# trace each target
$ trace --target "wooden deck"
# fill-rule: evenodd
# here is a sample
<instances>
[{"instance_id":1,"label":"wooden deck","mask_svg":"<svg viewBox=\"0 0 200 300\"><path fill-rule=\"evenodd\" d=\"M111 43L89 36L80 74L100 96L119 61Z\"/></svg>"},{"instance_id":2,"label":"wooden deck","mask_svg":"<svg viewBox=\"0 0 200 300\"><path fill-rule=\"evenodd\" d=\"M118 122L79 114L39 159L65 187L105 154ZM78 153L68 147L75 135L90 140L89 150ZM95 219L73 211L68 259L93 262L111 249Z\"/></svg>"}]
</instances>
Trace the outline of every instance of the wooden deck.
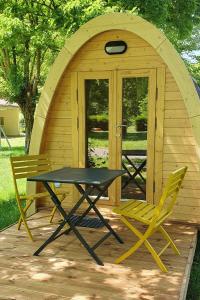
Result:
<instances>
[{"instance_id":1,"label":"wooden deck","mask_svg":"<svg viewBox=\"0 0 200 300\"><path fill-rule=\"evenodd\" d=\"M18 232L15 225L0 233L0 299L7 300L15 299L18 300L53 300L57 299L62 300L68 299L77 300L114 300L131 299L151 300L159 299L166 300L184 299L187 287L188 279L196 241L196 228L180 224L166 224L166 228L174 239L181 252L181 256L174 255L171 249L167 250L162 258L170 270L167 274L161 272L157 267L149 253L143 248L130 257L120 265L113 264L114 259L132 244L136 240L132 233L121 224L116 216L112 215L104 208L104 214L109 214L110 222L124 240L126 244L120 245L111 237L104 242L97 250L97 253L105 263L103 267L96 264L90 257L73 234L67 236L63 236L50 245L43 251L39 257L34 257L32 254L47 237L54 227L54 225L34 230L36 240L34 243L30 242L24 230ZM81 229L85 236L91 243L101 236L103 229ZM157 248L161 248L162 242L159 235L155 235L152 244L157 245ZM40 219L32 223L36 224L40 224L45 221Z\"/></svg>"}]
</instances>

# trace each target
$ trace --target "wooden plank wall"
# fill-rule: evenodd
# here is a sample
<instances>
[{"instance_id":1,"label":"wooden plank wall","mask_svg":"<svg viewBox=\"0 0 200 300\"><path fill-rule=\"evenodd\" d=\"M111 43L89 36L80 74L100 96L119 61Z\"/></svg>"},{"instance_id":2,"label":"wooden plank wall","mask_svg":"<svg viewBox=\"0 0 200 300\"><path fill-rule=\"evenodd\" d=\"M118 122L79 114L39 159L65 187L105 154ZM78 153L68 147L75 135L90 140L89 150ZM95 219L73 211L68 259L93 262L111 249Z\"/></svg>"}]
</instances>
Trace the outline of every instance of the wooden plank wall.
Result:
<instances>
[{"instance_id":1,"label":"wooden plank wall","mask_svg":"<svg viewBox=\"0 0 200 300\"><path fill-rule=\"evenodd\" d=\"M140 38L138 36L128 32L119 30L113 30L98 35L89 41L81 48L72 61L68 69L72 71L96 71L115 70L119 70L149 68L153 68L158 67L164 65L162 59L158 56L156 52L147 42ZM119 40L121 39L128 43L128 48L126 52L122 55L107 55L104 50L106 42L114 40Z\"/></svg>"},{"instance_id":2,"label":"wooden plank wall","mask_svg":"<svg viewBox=\"0 0 200 300\"><path fill-rule=\"evenodd\" d=\"M52 101L48 115L48 120L45 127L43 139L41 153L48 153L49 158L52 164L52 169L56 169L61 168L66 166L71 167L73 166L73 162L72 135L72 119L71 96L71 77L69 72L66 72L63 76L56 91L53 101ZM62 188L66 188L66 189L71 197L72 191L72 186L67 185L66 187L63 184ZM39 201L38 205L47 205L51 204L48 199L45 199L40 202Z\"/></svg>"},{"instance_id":3,"label":"wooden plank wall","mask_svg":"<svg viewBox=\"0 0 200 300\"><path fill-rule=\"evenodd\" d=\"M87 42L74 57L70 64L64 73L56 92L49 111L43 143L42 152L48 152L54 168L65 166L72 166L76 164L73 161L73 131L72 133L73 124L76 120L72 117L72 110L76 101L71 94L71 73L78 72L133 69L166 67L166 79L164 113L164 136L163 175L163 183L169 172L182 165L188 165L189 169L184 182L184 187L181 191L175 211L174 217L186 221L191 221L196 222L200 221L200 186L199 184L200 180L198 159L196 153L196 144L183 100L176 83L172 75L165 64L155 50L145 41L136 35L126 31L117 30L113 30L99 34ZM104 46L106 42L112 40L123 40L127 42L128 48L127 52L122 55L109 56L104 51Z\"/></svg>"},{"instance_id":4,"label":"wooden plank wall","mask_svg":"<svg viewBox=\"0 0 200 300\"><path fill-rule=\"evenodd\" d=\"M164 132L163 175L164 181L169 173L167 172L174 170L175 168L187 165L188 169L183 183L183 187L180 191L177 204L175 208L174 218L177 218L184 221L199 222L200 220L200 181L199 164L196 149L197 145L193 135L192 130L185 105L176 83L168 68L166 68L165 106L164 121Z\"/></svg>"}]
</instances>

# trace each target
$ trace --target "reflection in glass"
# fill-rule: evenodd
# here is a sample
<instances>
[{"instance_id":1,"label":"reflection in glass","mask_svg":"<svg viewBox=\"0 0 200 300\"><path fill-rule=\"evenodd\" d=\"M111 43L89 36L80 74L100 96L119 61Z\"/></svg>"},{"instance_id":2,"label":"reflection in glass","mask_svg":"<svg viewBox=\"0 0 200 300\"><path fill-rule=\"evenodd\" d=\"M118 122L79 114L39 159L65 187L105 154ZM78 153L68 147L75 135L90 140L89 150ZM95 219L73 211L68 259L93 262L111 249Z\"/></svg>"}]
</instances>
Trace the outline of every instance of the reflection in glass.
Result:
<instances>
[{"instance_id":1,"label":"reflection in glass","mask_svg":"<svg viewBox=\"0 0 200 300\"><path fill-rule=\"evenodd\" d=\"M85 88L86 110L86 167L95 167L97 168L108 167L108 157L109 153L108 148L108 138L109 140L108 131L108 124L109 126L108 117L109 95L109 83L108 79L92 79L88 80L85 80Z\"/></svg>"},{"instance_id":2,"label":"reflection in glass","mask_svg":"<svg viewBox=\"0 0 200 300\"><path fill-rule=\"evenodd\" d=\"M147 156L146 152L147 146L147 112L148 90L148 77L136 77L134 78L123 78L122 85L122 155L122 168L126 169L127 173L122 178L122 188L121 192L122 199L145 199L146 185L146 162Z\"/></svg>"}]
</instances>

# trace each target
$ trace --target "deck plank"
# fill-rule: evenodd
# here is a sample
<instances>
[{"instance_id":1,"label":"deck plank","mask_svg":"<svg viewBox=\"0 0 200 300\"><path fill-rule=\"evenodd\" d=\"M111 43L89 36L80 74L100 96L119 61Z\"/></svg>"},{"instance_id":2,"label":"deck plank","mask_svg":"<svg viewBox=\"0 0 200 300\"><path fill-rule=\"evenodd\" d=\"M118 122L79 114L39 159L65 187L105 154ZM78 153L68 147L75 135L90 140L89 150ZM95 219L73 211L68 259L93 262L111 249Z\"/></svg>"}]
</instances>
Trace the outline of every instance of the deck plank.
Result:
<instances>
[{"instance_id":1,"label":"deck plank","mask_svg":"<svg viewBox=\"0 0 200 300\"><path fill-rule=\"evenodd\" d=\"M166 274L160 271L145 247L141 247L139 251L119 265L113 263L114 259L129 248L136 240L135 236L121 224L117 217L105 211L106 216L125 242L123 245L117 243L112 237L107 240L98 248L96 252L104 262L104 266L98 266L91 258L76 238L73 233L67 236L63 236L47 247L38 257L33 257L33 253L49 235L55 227L55 225L48 225L47 227L36 229L34 232L35 242L33 243L29 240L24 229L18 232L15 225L0 233L0 288L1 292L0 299L11 299L22 300L29 299L34 300L43 299L48 300L59 299L64 300L68 299L77 300L108 300L138 299L152 300L169 299L173 300L184 299L185 292L184 287L187 283L187 279L192 263L191 252L194 252L196 235L197 231L195 227L183 224L176 224L166 223L167 230L174 239L176 244L180 250L181 256L174 255L171 249L167 249L162 258L170 271ZM104 229L95 230L82 228L81 230L88 241L92 243L103 234ZM151 242L157 249L161 249L163 242L159 234L155 234L152 238ZM37 225L45 221L41 219L31 222Z\"/></svg>"}]
</instances>

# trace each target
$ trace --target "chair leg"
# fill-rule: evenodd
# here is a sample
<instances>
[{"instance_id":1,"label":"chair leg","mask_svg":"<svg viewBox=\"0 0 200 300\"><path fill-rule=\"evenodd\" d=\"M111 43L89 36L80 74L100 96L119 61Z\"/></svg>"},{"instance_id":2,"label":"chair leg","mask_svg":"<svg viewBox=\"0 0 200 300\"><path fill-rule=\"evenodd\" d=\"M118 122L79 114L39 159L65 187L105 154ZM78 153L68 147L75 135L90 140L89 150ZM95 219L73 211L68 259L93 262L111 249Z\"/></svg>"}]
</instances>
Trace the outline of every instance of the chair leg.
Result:
<instances>
[{"instance_id":1,"label":"chair leg","mask_svg":"<svg viewBox=\"0 0 200 300\"><path fill-rule=\"evenodd\" d=\"M50 217L50 223L52 223L54 217L56 212L57 208L55 205L51 212ZM61 200L60 199L61 204L63 200L64 200L66 195L64 194Z\"/></svg>"},{"instance_id":2,"label":"chair leg","mask_svg":"<svg viewBox=\"0 0 200 300\"><path fill-rule=\"evenodd\" d=\"M162 261L157 253L151 245L146 239L144 242L144 244L151 254L159 267L163 272L167 272L168 271L166 267Z\"/></svg>"},{"instance_id":3,"label":"chair leg","mask_svg":"<svg viewBox=\"0 0 200 300\"><path fill-rule=\"evenodd\" d=\"M144 240L138 240L140 241L136 242L136 244L127 251L124 253L119 257L115 260L116 265L117 264L121 262L127 258L135 252L144 242Z\"/></svg>"},{"instance_id":4,"label":"chair leg","mask_svg":"<svg viewBox=\"0 0 200 300\"><path fill-rule=\"evenodd\" d=\"M34 201L29 201L26 205L24 209L21 207L21 204L20 206L24 213L25 216L26 214L26 213L29 208L33 202ZM20 230L22 222L23 222L21 215L20 216L20 217L18 221L18 225L17 229Z\"/></svg>"},{"instance_id":5,"label":"chair leg","mask_svg":"<svg viewBox=\"0 0 200 300\"><path fill-rule=\"evenodd\" d=\"M50 218L49 222L52 223L54 217L56 212L57 208L55 205L51 212L50 217Z\"/></svg>"},{"instance_id":6,"label":"chair leg","mask_svg":"<svg viewBox=\"0 0 200 300\"><path fill-rule=\"evenodd\" d=\"M167 272L168 271L166 267L162 261L159 256L151 245L148 241L147 238L148 238L156 231L154 230L149 230L148 228L144 235L129 222L125 217L121 216L121 220L139 239L129 250L124 253L119 257L115 260L115 263L120 263L131 255L144 243L144 244L151 254L158 266L163 272Z\"/></svg>"},{"instance_id":7,"label":"chair leg","mask_svg":"<svg viewBox=\"0 0 200 300\"><path fill-rule=\"evenodd\" d=\"M162 226L159 226L158 230L159 230L165 239L166 240L169 242L172 248L177 255L180 255L180 252L176 246L173 241L170 237L168 233L166 231Z\"/></svg>"},{"instance_id":8,"label":"chair leg","mask_svg":"<svg viewBox=\"0 0 200 300\"><path fill-rule=\"evenodd\" d=\"M30 241L34 241L33 238L33 237L27 223L25 214L23 208L22 208L20 203L18 201L18 205L20 213L20 219L19 223L22 223L23 221L26 230L28 234L30 239L32 240Z\"/></svg>"},{"instance_id":9,"label":"chair leg","mask_svg":"<svg viewBox=\"0 0 200 300\"><path fill-rule=\"evenodd\" d=\"M143 235L128 221L125 217L121 216L121 221L139 238L139 241L128 250L115 260L115 263L119 263L127 258L137 250L144 242Z\"/></svg>"}]
</instances>

